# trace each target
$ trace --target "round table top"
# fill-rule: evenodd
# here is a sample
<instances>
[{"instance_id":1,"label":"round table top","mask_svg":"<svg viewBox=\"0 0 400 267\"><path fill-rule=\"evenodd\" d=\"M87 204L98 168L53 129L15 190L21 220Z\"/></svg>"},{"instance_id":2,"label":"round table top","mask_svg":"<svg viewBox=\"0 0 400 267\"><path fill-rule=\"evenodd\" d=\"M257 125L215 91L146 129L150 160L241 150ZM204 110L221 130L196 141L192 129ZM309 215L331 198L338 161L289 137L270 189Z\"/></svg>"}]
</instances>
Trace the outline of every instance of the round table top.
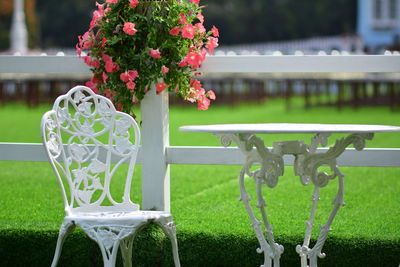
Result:
<instances>
[{"instance_id":1,"label":"round table top","mask_svg":"<svg viewBox=\"0 0 400 267\"><path fill-rule=\"evenodd\" d=\"M264 123L262 124L228 124L206 125L199 125L183 126L179 128L181 131L194 132L221 133L365 133L388 132L400 131L400 126L378 125L346 124L311 124L289 123Z\"/></svg>"}]
</instances>

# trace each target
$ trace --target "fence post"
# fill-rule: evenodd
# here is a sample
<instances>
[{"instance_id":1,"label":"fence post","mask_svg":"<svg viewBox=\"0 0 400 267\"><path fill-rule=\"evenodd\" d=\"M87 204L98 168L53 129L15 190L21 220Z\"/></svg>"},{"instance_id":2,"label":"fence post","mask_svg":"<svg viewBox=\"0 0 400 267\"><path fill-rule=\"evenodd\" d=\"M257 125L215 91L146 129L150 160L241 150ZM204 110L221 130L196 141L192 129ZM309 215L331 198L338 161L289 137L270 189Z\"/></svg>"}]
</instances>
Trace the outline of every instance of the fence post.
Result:
<instances>
[{"instance_id":1,"label":"fence post","mask_svg":"<svg viewBox=\"0 0 400 267\"><path fill-rule=\"evenodd\" d=\"M142 150L143 154L142 175L142 205L143 209L148 210L152 209L159 210L170 211L170 171L166 156L166 149L169 145L169 121L168 92L165 91L157 95L154 87L149 91L141 102L142 138Z\"/></svg>"}]
</instances>

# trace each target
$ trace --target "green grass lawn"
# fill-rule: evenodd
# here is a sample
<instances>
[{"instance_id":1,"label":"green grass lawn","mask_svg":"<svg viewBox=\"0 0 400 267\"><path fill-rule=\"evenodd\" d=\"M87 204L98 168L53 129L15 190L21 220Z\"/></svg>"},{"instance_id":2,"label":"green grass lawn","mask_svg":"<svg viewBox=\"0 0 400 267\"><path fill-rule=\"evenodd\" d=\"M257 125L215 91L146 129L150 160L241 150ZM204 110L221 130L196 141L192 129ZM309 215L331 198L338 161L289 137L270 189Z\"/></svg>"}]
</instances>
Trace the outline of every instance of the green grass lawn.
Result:
<instances>
[{"instance_id":1,"label":"green grass lawn","mask_svg":"<svg viewBox=\"0 0 400 267\"><path fill-rule=\"evenodd\" d=\"M262 256L255 251L258 245L243 205L237 200L239 193L237 178L241 166L173 165L171 169L171 196L172 212L176 222L183 266L256 266L262 264ZM321 266L376 266L398 266L400 251L400 168L345 167L340 169L346 176L346 206L340 209L323 252L327 253L327 258L320 261ZM57 183L49 164L45 162L0 162L0 255L0 266L34 266L49 265L53 252L58 229L64 215L61 198ZM219 145L218 139L209 134L178 132L179 126L194 124L279 122L351 123L400 125L400 114L391 112L385 108L342 109L341 113L330 107L320 107L305 111L297 101L291 111L285 111L282 100L274 100L263 105L213 106L206 112L197 111L194 107L170 107L170 145ZM294 177L292 167L287 167L276 188L264 190L269 218L274 227L277 242L286 246L282 259L282 266L300 265L293 248L301 242L311 202L312 186L301 186L298 177ZM0 106L0 142L40 142L39 128L41 115L50 108L45 106L30 109L17 105ZM171 262L168 244L157 230L150 228L138 237L137 263L141 266L169 266ZM64 248L61 266L96 266L100 264L96 245L78 232L68 239ZM335 180L322 190L316 225L323 224L329 213L332 200L337 188L337 181ZM368 142L367 147L400 147L399 133L377 134L373 141ZM140 165L134 177L133 199L140 202ZM264 136L267 145L278 139L288 139L287 135ZM294 135L289 137L309 142L311 135ZM247 183L250 193L255 184L248 178ZM79 249L85 250L78 257L72 255Z\"/></svg>"}]
</instances>

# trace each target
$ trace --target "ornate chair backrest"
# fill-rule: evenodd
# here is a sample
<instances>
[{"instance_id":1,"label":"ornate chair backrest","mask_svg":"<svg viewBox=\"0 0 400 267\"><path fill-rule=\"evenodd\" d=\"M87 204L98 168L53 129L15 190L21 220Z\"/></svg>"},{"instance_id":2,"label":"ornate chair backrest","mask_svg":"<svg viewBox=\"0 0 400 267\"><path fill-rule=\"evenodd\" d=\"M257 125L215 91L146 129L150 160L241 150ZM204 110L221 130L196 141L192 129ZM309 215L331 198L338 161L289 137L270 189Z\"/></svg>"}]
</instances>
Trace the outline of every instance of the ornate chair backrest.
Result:
<instances>
[{"instance_id":1,"label":"ornate chair backrest","mask_svg":"<svg viewBox=\"0 0 400 267\"><path fill-rule=\"evenodd\" d=\"M66 94L58 97L54 104L53 109L44 114L41 126L42 140L61 188L67 215L71 215L76 212L113 211L133 211L139 209L139 205L132 203L130 196L131 182L140 142L140 130L134 119L128 114L116 111L111 101L104 97L96 94L89 88L82 86L76 86ZM122 178L116 174L117 169L124 169L127 175ZM126 168L121 168L121 164L125 162L129 164ZM122 201L115 197L122 196Z\"/></svg>"}]
</instances>

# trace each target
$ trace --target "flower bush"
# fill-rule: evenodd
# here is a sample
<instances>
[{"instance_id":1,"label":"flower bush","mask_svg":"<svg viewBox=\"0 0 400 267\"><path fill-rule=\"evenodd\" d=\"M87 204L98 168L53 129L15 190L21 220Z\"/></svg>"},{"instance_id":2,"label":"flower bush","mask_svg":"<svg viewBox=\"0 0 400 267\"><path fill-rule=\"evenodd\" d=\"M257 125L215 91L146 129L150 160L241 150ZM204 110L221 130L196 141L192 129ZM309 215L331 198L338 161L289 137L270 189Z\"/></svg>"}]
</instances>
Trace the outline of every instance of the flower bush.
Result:
<instances>
[{"instance_id":1,"label":"flower bush","mask_svg":"<svg viewBox=\"0 0 400 267\"><path fill-rule=\"evenodd\" d=\"M207 53L211 54L218 45L219 32L215 25L208 33L203 25L204 18L201 12L204 6L200 6L200 0L166 0L162 1L126 0L107 0L102 4L96 3L97 9L93 13L93 17L87 32L78 37L79 41L76 46L78 54L91 69L93 77L86 85L96 92L102 94L111 99L118 109L128 113L133 113L133 106L142 100L145 95L154 85L157 93L167 90L175 93L185 100L193 103L197 102L199 109L206 110L215 96L214 92L210 90L206 92L200 81L194 78L199 75L198 69L206 57Z\"/></svg>"}]
</instances>

